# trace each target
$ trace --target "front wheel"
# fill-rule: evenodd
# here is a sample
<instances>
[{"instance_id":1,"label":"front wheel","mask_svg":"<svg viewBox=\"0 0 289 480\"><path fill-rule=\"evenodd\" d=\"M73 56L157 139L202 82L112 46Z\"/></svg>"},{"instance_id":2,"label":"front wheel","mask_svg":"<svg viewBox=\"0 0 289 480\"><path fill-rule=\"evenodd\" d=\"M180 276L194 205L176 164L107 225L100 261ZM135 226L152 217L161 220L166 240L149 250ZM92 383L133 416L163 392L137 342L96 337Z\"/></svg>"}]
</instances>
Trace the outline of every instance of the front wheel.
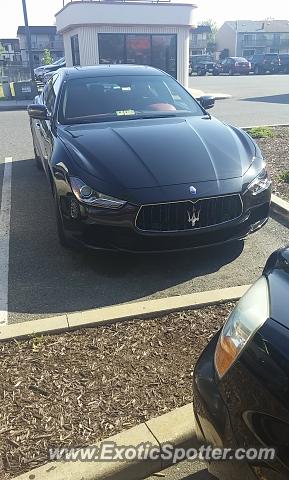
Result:
<instances>
[{"instance_id":1,"label":"front wheel","mask_svg":"<svg viewBox=\"0 0 289 480\"><path fill-rule=\"evenodd\" d=\"M205 76L205 74L206 74L204 70L200 69L197 70L197 75L200 76Z\"/></svg>"},{"instance_id":2,"label":"front wheel","mask_svg":"<svg viewBox=\"0 0 289 480\"><path fill-rule=\"evenodd\" d=\"M40 156L37 153L35 146L34 147L34 155L36 166L38 170L42 170L43 172L43 167Z\"/></svg>"},{"instance_id":3,"label":"front wheel","mask_svg":"<svg viewBox=\"0 0 289 480\"><path fill-rule=\"evenodd\" d=\"M214 76L219 76L220 72L216 70L214 70L213 73Z\"/></svg>"},{"instance_id":4,"label":"front wheel","mask_svg":"<svg viewBox=\"0 0 289 480\"><path fill-rule=\"evenodd\" d=\"M231 68L228 73L229 73L230 76L233 76L234 74L233 70Z\"/></svg>"},{"instance_id":5,"label":"front wheel","mask_svg":"<svg viewBox=\"0 0 289 480\"><path fill-rule=\"evenodd\" d=\"M64 230L63 223L62 215L61 214L59 202L55 186L54 186L53 190L54 196L55 206L56 218L57 228L58 240L62 247L67 248L72 248L72 244L68 240Z\"/></svg>"}]
</instances>

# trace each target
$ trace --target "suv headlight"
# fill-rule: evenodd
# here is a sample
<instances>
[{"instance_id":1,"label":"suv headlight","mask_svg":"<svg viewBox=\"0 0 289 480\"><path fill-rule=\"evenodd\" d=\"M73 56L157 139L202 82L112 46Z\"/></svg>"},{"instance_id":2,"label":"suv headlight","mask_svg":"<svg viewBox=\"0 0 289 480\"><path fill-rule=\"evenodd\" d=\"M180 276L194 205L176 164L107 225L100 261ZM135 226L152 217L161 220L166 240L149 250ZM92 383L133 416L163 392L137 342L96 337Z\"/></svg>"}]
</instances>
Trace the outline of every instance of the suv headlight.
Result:
<instances>
[{"instance_id":1,"label":"suv headlight","mask_svg":"<svg viewBox=\"0 0 289 480\"><path fill-rule=\"evenodd\" d=\"M254 196L262 192L268 188L269 188L271 184L271 180L268 173L267 169L264 167L254 180L250 183L246 191L250 191Z\"/></svg>"},{"instance_id":2,"label":"suv headlight","mask_svg":"<svg viewBox=\"0 0 289 480\"><path fill-rule=\"evenodd\" d=\"M241 299L231 314L226 324L225 324L219 337L215 353L215 367L218 374L219 378L223 377L237 359L244 348L257 331L266 321L269 317L270 313L269 294L267 280L263 275L245 294Z\"/></svg>"},{"instance_id":3,"label":"suv headlight","mask_svg":"<svg viewBox=\"0 0 289 480\"><path fill-rule=\"evenodd\" d=\"M95 191L95 190L84 183L81 179L74 177L70 177L70 182L72 190L77 199L81 202L88 205L98 207L113 209L118 209L125 205L127 202Z\"/></svg>"}]
</instances>

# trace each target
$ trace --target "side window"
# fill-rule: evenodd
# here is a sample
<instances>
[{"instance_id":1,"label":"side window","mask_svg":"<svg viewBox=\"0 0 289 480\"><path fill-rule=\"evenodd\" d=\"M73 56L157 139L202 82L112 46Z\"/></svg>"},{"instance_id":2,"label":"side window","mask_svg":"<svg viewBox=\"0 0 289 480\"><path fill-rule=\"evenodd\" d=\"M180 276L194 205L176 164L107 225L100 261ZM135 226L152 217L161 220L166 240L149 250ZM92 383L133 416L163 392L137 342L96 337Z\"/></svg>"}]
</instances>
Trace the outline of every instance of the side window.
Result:
<instances>
[{"instance_id":1,"label":"side window","mask_svg":"<svg viewBox=\"0 0 289 480\"><path fill-rule=\"evenodd\" d=\"M43 90L42 95L42 100L45 105L46 105L47 101L48 91L48 84L46 84Z\"/></svg>"},{"instance_id":2,"label":"side window","mask_svg":"<svg viewBox=\"0 0 289 480\"><path fill-rule=\"evenodd\" d=\"M58 74L53 77L54 79L55 77L54 83L53 81L53 86L55 94L56 98L57 97L62 83L62 75L60 74Z\"/></svg>"},{"instance_id":3,"label":"side window","mask_svg":"<svg viewBox=\"0 0 289 480\"><path fill-rule=\"evenodd\" d=\"M53 112L56 96L54 91L53 84L53 78L49 81L48 86L47 94L46 105L48 110L51 114Z\"/></svg>"}]
</instances>

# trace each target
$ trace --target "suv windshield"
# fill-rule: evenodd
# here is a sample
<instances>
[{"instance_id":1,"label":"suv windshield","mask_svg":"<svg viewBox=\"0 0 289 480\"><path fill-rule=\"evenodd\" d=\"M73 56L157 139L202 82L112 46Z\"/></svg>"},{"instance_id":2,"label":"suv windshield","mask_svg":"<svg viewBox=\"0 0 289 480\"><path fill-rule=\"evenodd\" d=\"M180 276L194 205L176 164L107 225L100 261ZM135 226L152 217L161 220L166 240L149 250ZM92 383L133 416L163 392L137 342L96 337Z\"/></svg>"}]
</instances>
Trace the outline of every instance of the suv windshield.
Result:
<instances>
[{"instance_id":1,"label":"suv windshield","mask_svg":"<svg viewBox=\"0 0 289 480\"><path fill-rule=\"evenodd\" d=\"M194 63L204 61L209 61L211 62L213 60L211 56L207 55L201 55L203 56L193 57L191 59L193 64Z\"/></svg>"},{"instance_id":2,"label":"suv windshield","mask_svg":"<svg viewBox=\"0 0 289 480\"><path fill-rule=\"evenodd\" d=\"M68 80L63 91L59 109L59 121L63 124L85 123L142 118L167 117L188 115L201 116L205 114L197 102L177 82L170 77L163 75L158 76L111 76L91 78L87 77Z\"/></svg>"}]
</instances>

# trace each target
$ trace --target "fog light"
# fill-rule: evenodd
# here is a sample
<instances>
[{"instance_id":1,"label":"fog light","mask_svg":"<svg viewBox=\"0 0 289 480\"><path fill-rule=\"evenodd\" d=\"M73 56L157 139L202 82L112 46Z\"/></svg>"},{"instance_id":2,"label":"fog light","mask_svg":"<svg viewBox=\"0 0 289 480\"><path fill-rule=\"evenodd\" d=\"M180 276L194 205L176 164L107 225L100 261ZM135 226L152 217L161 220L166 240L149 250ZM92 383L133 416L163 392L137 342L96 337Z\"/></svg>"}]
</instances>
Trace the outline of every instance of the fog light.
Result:
<instances>
[{"instance_id":1,"label":"fog light","mask_svg":"<svg viewBox=\"0 0 289 480\"><path fill-rule=\"evenodd\" d=\"M79 217L80 209L79 211L79 206L76 200L72 198L70 201L70 214L71 218L76 219Z\"/></svg>"}]
</instances>

